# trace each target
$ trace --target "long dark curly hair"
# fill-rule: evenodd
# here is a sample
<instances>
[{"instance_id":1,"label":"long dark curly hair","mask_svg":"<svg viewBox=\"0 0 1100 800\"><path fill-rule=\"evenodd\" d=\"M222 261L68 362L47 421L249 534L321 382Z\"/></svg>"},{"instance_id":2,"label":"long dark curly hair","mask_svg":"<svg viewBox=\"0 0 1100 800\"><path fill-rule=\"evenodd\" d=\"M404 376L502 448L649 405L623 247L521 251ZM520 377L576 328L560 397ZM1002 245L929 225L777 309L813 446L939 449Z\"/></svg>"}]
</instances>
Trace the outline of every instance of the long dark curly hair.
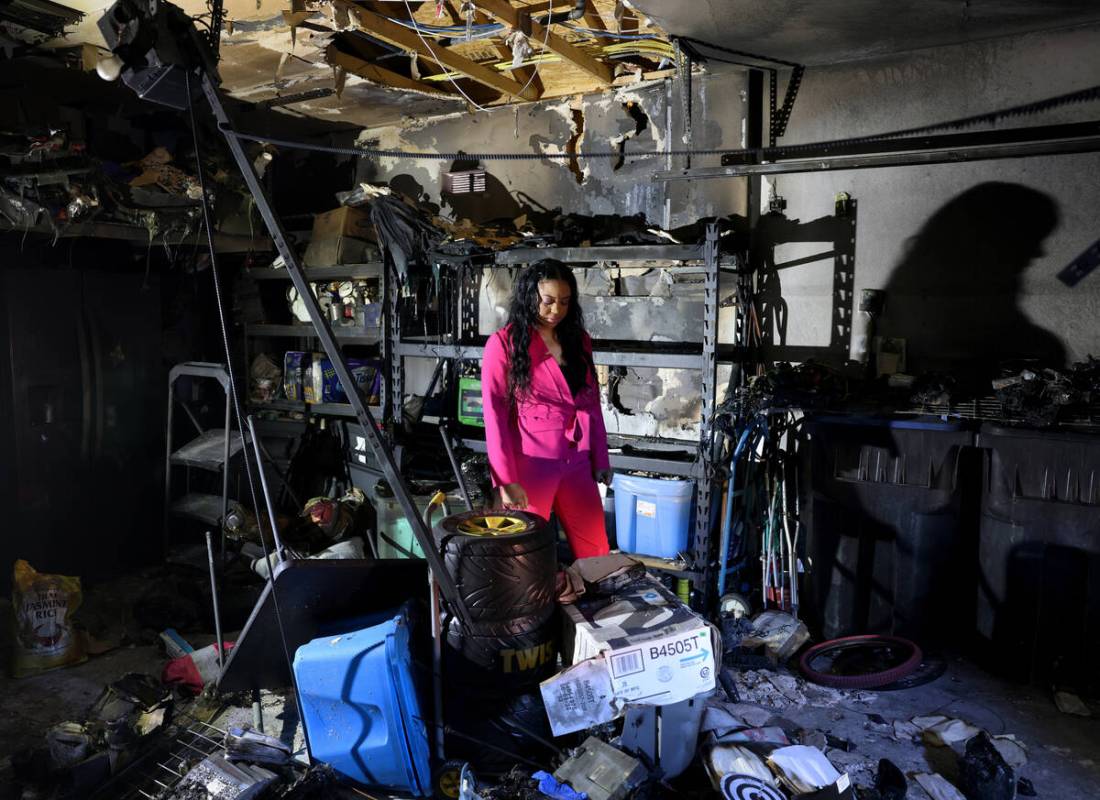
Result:
<instances>
[{"instance_id":1,"label":"long dark curly hair","mask_svg":"<svg viewBox=\"0 0 1100 800\"><path fill-rule=\"evenodd\" d=\"M584 347L585 330L582 310L580 305L576 280L571 269L561 261L544 259L525 267L516 278L508 314L511 350L510 355L509 386L513 400L529 390L531 379L531 362L529 350L533 329L538 325L539 281L556 280L565 282L569 287L571 296L566 316L555 328L565 362L569 364L584 363L589 370L594 370L592 360Z\"/></svg>"}]
</instances>

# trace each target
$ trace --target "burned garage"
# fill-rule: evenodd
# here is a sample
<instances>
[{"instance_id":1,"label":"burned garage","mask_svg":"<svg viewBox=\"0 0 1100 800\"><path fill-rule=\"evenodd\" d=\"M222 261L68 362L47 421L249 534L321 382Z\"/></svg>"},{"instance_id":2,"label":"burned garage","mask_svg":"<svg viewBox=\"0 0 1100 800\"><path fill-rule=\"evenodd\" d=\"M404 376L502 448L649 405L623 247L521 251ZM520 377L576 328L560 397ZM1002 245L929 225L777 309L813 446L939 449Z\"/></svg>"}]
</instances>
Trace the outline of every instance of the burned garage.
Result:
<instances>
[{"instance_id":1,"label":"burned garage","mask_svg":"<svg viewBox=\"0 0 1100 800\"><path fill-rule=\"evenodd\" d=\"M0 799L213 800L342 798L472 800L995 800L1100 797L1100 5L1082 0L771 0L0 0Z\"/></svg>"}]
</instances>

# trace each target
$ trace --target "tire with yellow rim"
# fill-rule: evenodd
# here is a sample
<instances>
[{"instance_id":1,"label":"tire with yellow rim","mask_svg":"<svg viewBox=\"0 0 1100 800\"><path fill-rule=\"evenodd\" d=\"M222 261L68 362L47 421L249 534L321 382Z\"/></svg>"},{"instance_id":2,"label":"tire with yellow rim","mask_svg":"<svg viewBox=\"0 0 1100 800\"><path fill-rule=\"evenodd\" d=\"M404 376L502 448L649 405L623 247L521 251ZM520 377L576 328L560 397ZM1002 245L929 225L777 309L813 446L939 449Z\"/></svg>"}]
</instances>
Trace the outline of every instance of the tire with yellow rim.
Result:
<instances>
[{"instance_id":1,"label":"tire with yellow rim","mask_svg":"<svg viewBox=\"0 0 1100 800\"><path fill-rule=\"evenodd\" d=\"M469 511L443 518L433 529L434 538L444 563L464 600L473 623L500 623L523 618L532 618L540 622L548 618L555 609L555 580L557 569L556 531L537 515L515 510Z\"/></svg>"}]
</instances>

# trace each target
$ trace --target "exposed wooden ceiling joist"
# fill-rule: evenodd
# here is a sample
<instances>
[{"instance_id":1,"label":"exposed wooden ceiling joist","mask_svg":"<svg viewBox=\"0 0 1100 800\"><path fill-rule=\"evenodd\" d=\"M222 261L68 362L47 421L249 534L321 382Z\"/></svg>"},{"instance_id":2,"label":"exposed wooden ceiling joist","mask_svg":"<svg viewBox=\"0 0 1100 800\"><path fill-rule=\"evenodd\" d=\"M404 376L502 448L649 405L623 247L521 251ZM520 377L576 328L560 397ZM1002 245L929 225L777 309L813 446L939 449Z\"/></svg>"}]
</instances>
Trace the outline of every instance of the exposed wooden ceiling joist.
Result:
<instances>
[{"instance_id":1,"label":"exposed wooden ceiling joist","mask_svg":"<svg viewBox=\"0 0 1100 800\"><path fill-rule=\"evenodd\" d=\"M349 0L332 0L335 4L346 9L356 19L363 30L373 36L392 45L415 52L494 90L522 100L536 100L540 94L534 86L524 86L492 69L455 53L440 45L429 46L423 42L416 32L393 22L372 11L357 5Z\"/></svg>"},{"instance_id":2,"label":"exposed wooden ceiling joist","mask_svg":"<svg viewBox=\"0 0 1100 800\"><path fill-rule=\"evenodd\" d=\"M530 84L534 86L541 97L544 93L544 85L538 75L538 69L534 66L527 66L509 70L514 78L524 85ZM499 57L504 61L510 61L513 55L509 47L505 45L502 39L493 39L493 46ZM493 23L493 17L478 9L478 18ZM454 8L448 0L447 5L448 9ZM452 15L457 19L457 14Z\"/></svg>"},{"instance_id":3,"label":"exposed wooden ceiling joist","mask_svg":"<svg viewBox=\"0 0 1100 800\"><path fill-rule=\"evenodd\" d=\"M532 19L529 26L530 33L529 38L531 42L541 45L545 42L546 48L594 77L605 86L611 86L614 74L609 66L586 53L545 28ZM521 11L505 0L478 0L478 7L499 21L516 29L528 30L521 18Z\"/></svg>"},{"instance_id":4,"label":"exposed wooden ceiling joist","mask_svg":"<svg viewBox=\"0 0 1100 800\"><path fill-rule=\"evenodd\" d=\"M599 11L591 0L587 0L584 13L584 18L587 24L595 30L606 31L607 27Z\"/></svg>"},{"instance_id":5,"label":"exposed wooden ceiling joist","mask_svg":"<svg viewBox=\"0 0 1100 800\"><path fill-rule=\"evenodd\" d=\"M333 43L325 49L325 61L333 66L342 68L348 72L368 80L398 89L421 92L444 97L455 97L455 95L438 86L417 80L358 57L341 51Z\"/></svg>"}]
</instances>

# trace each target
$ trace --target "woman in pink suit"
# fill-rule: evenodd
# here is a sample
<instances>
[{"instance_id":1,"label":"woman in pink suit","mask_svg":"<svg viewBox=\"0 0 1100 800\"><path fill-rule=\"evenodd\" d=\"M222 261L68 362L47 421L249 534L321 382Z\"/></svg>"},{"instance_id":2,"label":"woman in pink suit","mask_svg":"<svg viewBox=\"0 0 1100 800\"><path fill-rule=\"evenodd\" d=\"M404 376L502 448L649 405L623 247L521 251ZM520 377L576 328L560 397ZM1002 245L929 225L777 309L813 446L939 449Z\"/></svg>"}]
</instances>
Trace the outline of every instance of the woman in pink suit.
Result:
<instances>
[{"instance_id":1,"label":"woman in pink suit","mask_svg":"<svg viewBox=\"0 0 1100 800\"><path fill-rule=\"evenodd\" d=\"M608 554L609 549L597 481L610 484L611 474L599 389L594 370L591 341L585 330L574 275L564 263L547 259L524 268L515 282L507 325L490 338L485 348L482 369L483 406L490 471L504 507L528 510L546 519L555 511L576 558Z\"/></svg>"}]
</instances>

